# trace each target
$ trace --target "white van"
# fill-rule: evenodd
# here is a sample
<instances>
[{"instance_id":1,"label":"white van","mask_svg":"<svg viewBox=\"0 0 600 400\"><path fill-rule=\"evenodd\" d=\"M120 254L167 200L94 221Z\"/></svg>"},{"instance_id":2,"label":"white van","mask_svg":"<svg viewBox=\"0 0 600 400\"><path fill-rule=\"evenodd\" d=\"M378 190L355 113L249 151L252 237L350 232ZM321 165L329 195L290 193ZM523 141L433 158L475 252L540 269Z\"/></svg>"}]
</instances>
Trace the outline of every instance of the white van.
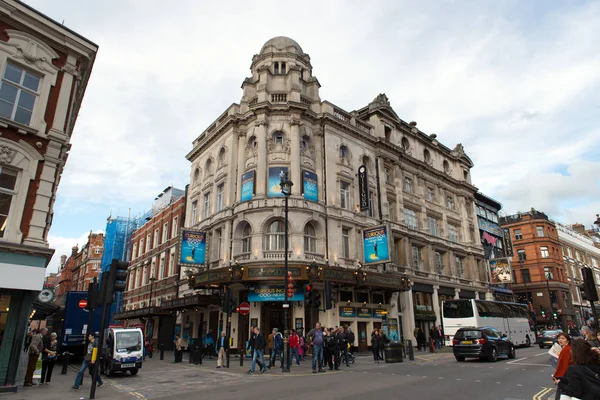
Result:
<instances>
[{"instance_id":1,"label":"white van","mask_svg":"<svg viewBox=\"0 0 600 400\"><path fill-rule=\"evenodd\" d=\"M124 372L129 371L132 375L136 375L142 366L143 356L143 335L140 328L109 328L106 333L106 339L102 353L101 372L110 377L115 372Z\"/></svg>"}]
</instances>

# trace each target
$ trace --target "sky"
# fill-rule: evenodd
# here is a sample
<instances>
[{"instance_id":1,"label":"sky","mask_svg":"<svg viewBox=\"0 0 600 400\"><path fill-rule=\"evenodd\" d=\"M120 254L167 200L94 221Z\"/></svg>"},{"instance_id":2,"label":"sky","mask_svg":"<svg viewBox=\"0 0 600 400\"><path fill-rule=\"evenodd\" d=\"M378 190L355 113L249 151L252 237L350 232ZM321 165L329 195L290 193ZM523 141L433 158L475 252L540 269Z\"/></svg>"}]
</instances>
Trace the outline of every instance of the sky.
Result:
<instances>
[{"instance_id":1,"label":"sky","mask_svg":"<svg viewBox=\"0 0 600 400\"><path fill-rule=\"evenodd\" d=\"M439 141L452 149L459 142L475 163L471 180L483 193L502 202L505 215L534 208L563 223L582 223L589 227L600 209L600 55L600 2L594 1L399 1L330 1L290 3L278 1L231 1L221 2L134 0L83 2L79 0L25 0L30 5L98 44L100 48L72 139L72 149L61 180L49 242L57 250L47 272L56 272L61 254L70 254L73 245L83 246L90 231L103 231L108 215L140 214L150 208L154 197L170 184L183 189L190 178L190 166L185 156L192 148L192 141L230 105L241 100L241 83L249 76L252 57L270 37L287 36L297 41L311 58L313 73L322 85L319 96L349 111L365 106L381 93L386 93L396 113L405 121L416 121L423 133L436 133Z\"/></svg>"}]
</instances>

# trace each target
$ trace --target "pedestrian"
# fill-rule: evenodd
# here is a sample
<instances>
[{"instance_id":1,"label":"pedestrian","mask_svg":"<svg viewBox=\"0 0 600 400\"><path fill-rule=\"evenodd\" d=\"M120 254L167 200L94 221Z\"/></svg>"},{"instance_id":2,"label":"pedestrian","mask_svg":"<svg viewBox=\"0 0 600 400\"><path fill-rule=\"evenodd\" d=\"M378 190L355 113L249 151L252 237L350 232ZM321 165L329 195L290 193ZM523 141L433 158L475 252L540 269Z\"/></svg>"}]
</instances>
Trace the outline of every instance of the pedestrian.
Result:
<instances>
[{"instance_id":1,"label":"pedestrian","mask_svg":"<svg viewBox=\"0 0 600 400\"><path fill-rule=\"evenodd\" d=\"M307 345L303 335L299 333L298 338L299 343L298 352L298 356L300 357L300 361L305 361L304 355L305 355L307 349Z\"/></svg>"},{"instance_id":2,"label":"pedestrian","mask_svg":"<svg viewBox=\"0 0 600 400\"><path fill-rule=\"evenodd\" d=\"M251 368L248 372L248 374L253 374L255 371L255 366L259 357L260 359L259 368L262 363L263 368L262 372L265 373L267 372L266 363L264 357L264 351L266 347L266 341L264 337L260 331L260 328L254 327L255 338L254 347L253 358Z\"/></svg>"},{"instance_id":3,"label":"pedestrian","mask_svg":"<svg viewBox=\"0 0 600 400\"><path fill-rule=\"evenodd\" d=\"M250 357L252 358L254 357L254 353L256 340L256 332L255 330L256 326L251 327L250 340L249 338ZM258 364L261 371L264 367L264 365L261 361L257 359L256 361Z\"/></svg>"},{"instance_id":4,"label":"pedestrian","mask_svg":"<svg viewBox=\"0 0 600 400\"><path fill-rule=\"evenodd\" d=\"M269 369L275 365L275 361L279 355L281 363L283 367L283 338L282 334L278 330L278 328L273 328L272 335L273 333L273 348L271 353L270 360L268 367Z\"/></svg>"},{"instance_id":5,"label":"pedestrian","mask_svg":"<svg viewBox=\"0 0 600 400\"><path fill-rule=\"evenodd\" d=\"M51 380L52 374L58 351L59 345L57 339L57 334L53 332L45 341L44 346L42 353L42 364L41 379L40 384L49 384Z\"/></svg>"},{"instance_id":6,"label":"pedestrian","mask_svg":"<svg viewBox=\"0 0 600 400\"><path fill-rule=\"evenodd\" d=\"M320 322L316 322L314 330L313 328L308 334L307 337L313 348L312 363L312 367L313 373L321 372L325 372L323 358L323 347L324 343L323 338L323 333Z\"/></svg>"},{"instance_id":7,"label":"pedestrian","mask_svg":"<svg viewBox=\"0 0 600 400\"><path fill-rule=\"evenodd\" d=\"M291 334L289 338L289 345L291 350L291 354L290 358L293 360L295 357L297 366L301 365L300 364L300 357L299 353L300 349L300 339L297 333L294 329L291 329ZM292 362L290 360L290 366Z\"/></svg>"},{"instance_id":8,"label":"pedestrian","mask_svg":"<svg viewBox=\"0 0 600 400\"><path fill-rule=\"evenodd\" d=\"M33 382L33 377L40 354L43 350L43 338L47 332L47 328L42 328L39 332L37 331L32 335L30 343L28 347L28 356L29 356L26 373L24 381L24 386L31 386L35 385Z\"/></svg>"},{"instance_id":9,"label":"pedestrian","mask_svg":"<svg viewBox=\"0 0 600 400\"><path fill-rule=\"evenodd\" d=\"M426 352L426 337L424 332L420 327L419 329L418 335L417 337L418 349L420 352L422 347L424 352L425 350Z\"/></svg>"},{"instance_id":10,"label":"pedestrian","mask_svg":"<svg viewBox=\"0 0 600 400\"><path fill-rule=\"evenodd\" d=\"M349 346L349 347L348 351L352 354L353 350L355 340L355 336L353 331L352 331L350 326L348 326L347 329L347 338Z\"/></svg>"},{"instance_id":11,"label":"pedestrian","mask_svg":"<svg viewBox=\"0 0 600 400\"><path fill-rule=\"evenodd\" d=\"M575 325L571 324L569 328L569 335L573 338L579 336L579 332Z\"/></svg>"},{"instance_id":12,"label":"pedestrian","mask_svg":"<svg viewBox=\"0 0 600 400\"><path fill-rule=\"evenodd\" d=\"M226 336L226 332L224 330L222 333L221 331L221 336L217 343L217 350L218 354L217 361L217 368L221 368L222 367L225 360L226 353L229 349L229 340Z\"/></svg>"},{"instance_id":13,"label":"pedestrian","mask_svg":"<svg viewBox=\"0 0 600 400\"><path fill-rule=\"evenodd\" d=\"M87 369L92 375L93 371L93 367L95 362L92 358L93 354L93 350L98 347L94 334L90 333L88 336L88 344L85 356L80 369L75 379L74 385L72 387L73 389L78 390L80 385L83 383L83 377ZM102 387L103 383L99 372L97 375L97 388Z\"/></svg>"},{"instance_id":14,"label":"pedestrian","mask_svg":"<svg viewBox=\"0 0 600 400\"><path fill-rule=\"evenodd\" d=\"M336 349L337 336L337 332L335 332L333 328L329 328L324 330L324 338L323 336L324 344L323 349L324 365L326 366L328 365L330 370L333 370L333 355Z\"/></svg>"},{"instance_id":15,"label":"pedestrian","mask_svg":"<svg viewBox=\"0 0 600 400\"><path fill-rule=\"evenodd\" d=\"M378 343L380 355L379 359L384 362L384 345L390 342L390 340L385 334L382 328L379 330L378 339Z\"/></svg>"},{"instance_id":16,"label":"pedestrian","mask_svg":"<svg viewBox=\"0 0 600 400\"><path fill-rule=\"evenodd\" d=\"M440 339L440 344L439 348L441 348L445 346L445 338L442 326L438 326L438 336Z\"/></svg>"},{"instance_id":17,"label":"pedestrian","mask_svg":"<svg viewBox=\"0 0 600 400\"><path fill-rule=\"evenodd\" d=\"M210 328L205 337L205 342L207 347L207 351L209 355L209 358L212 359L212 355L215 354L215 350L214 343L215 339L213 335L212 328L211 330Z\"/></svg>"},{"instance_id":18,"label":"pedestrian","mask_svg":"<svg viewBox=\"0 0 600 400\"><path fill-rule=\"evenodd\" d=\"M379 330L375 329L372 331L371 338L371 350L373 354L374 359L374 363L379 363L379 346L378 335L378 331Z\"/></svg>"},{"instance_id":19,"label":"pedestrian","mask_svg":"<svg viewBox=\"0 0 600 400\"><path fill-rule=\"evenodd\" d=\"M341 362L345 362L346 366L349 367L348 346L350 342L350 338L348 332L348 327L345 328L341 326L339 330L338 341L343 342L338 344L338 349L339 355L341 359Z\"/></svg>"},{"instance_id":20,"label":"pedestrian","mask_svg":"<svg viewBox=\"0 0 600 400\"><path fill-rule=\"evenodd\" d=\"M184 345L184 341L180 336L179 334L176 334L174 344L175 346L174 359L173 363L181 363L182 361L183 349Z\"/></svg>"},{"instance_id":21,"label":"pedestrian","mask_svg":"<svg viewBox=\"0 0 600 400\"><path fill-rule=\"evenodd\" d=\"M555 371L552 377L555 383L565 375L568 368L571 363L571 339L569 335L564 333L559 333L557 336L557 341L562 348L558 359L558 363ZM557 385L555 397L556 400L559 400L561 396L561 392Z\"/></svg>"},{"instance_id":22,"label":"pedestrian","mask_svg":"<svg viewBox=\"0 0 600 400\"><path fill-rule=\"evenodd\" d=\"M274 341L274 335L275 331L273 328L271 332L267 337L267 345L266 352L269 354L270 360L269 364L273 363L272 362L273 355Z\"/></svg>"},{"instance_id":23,"label":"pedestrian","mask_svg":"<svg viewBox=\"0 0 600 400\"><path fill-rule=\"evenodd\" d=\"M572 365L569 366L564 376L559 378L554 378L555 382L562 393L561 399L568 398L574 398L584 400L597 400L600 396L600 366L597 355L592 351L590 343L580 339L572 340L571 347L571 353Z\"/></svg>"}]
</instances>

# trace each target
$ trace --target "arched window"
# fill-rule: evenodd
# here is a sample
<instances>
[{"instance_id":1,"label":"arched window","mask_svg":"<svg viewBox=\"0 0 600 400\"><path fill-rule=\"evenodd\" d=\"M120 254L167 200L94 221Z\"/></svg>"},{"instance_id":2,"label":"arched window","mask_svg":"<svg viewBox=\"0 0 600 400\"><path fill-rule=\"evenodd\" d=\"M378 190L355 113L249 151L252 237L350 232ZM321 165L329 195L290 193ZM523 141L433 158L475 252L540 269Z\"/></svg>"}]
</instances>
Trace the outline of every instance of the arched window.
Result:
<instances>
[{"instance_id":1,"label":"arched window","mask_svg":"<svg viewBox=\"0 0 600 400\"><path fill-rule=\"evenodd\" d=\"M225 148L221 148L218 158L218 166L219 168L223 167L226 163L226 152Z\"/></svg>"},{"instance_id":2,"label":"arched window","mask_svg":"<svg viewBox=\"0 0 600 400\"><path fill-rule=\"evenodd\" d=\"M246 224L243 230L241 239L242 245L241 253L250 253L252 248L251 246L251 242L252 236L251 238L252 230L250 224Z\"/></svg>"},{"instance_id":3,"label":"arched window","mask_svg":"<svg viewBox=\"0 0 600 400\"><path fill-rule=\"evenodd\" d=\"M284 250L285 246L285 229L284 222L279 220L271 223L268 228L265 240L265 250L267 251Z\"/></svg>"},{"instance_id":4,"label":"arched window","mask_svg":"<svg viewBox=\"0 0 600 400\"><path fill-rule=\"evenodd\" d=\"M431 157L430 153L426 148L424 151L424 160L426 163L430 163L431 161Z\"/></svg>"},{"instance_id":5,"label":"arched window","mask_svg":"<svg viewBox=\"0 0 600 400\"><path fill-rule=\"evenodd\" d=\"M200 169L198 168L196 168L194 174L194 182L199 182L200 178Z\"/></svg>"},{"instance_id":6,"label":"arched window","mask_svg":"<svg viewBox=\"0 0 600 400\"><path fill-rule=\"evenodd\" d=\"M208 159L206 163L205 173L207 177L212 175L212 160L210 159Z\"/></svg>"},{"instance_id":7,"label":"arched window","mask_svg":"<svg viewBox=\"0 0 600 400\"><path fill-rule=\"evenodd\" d=\"M405 137L403 137L401 141L402 148L406 151L408 151L410 149L410 145L409 140Z\"/></svg>"},{"instance_id":8,"label":"arched window","mask_svg":"<svg viewBox=\"0 0 600 400\"><path fill-rule=\"evenodd\" d=\"M443 169L445 173L449 173L450 172L450 168L449 164L447 160L444 160L443 163Z\"/></svg>"},{"instance_id":9,"label":"arched window","mask_svg":"<svg viewBox=\"0 0 600 400\"><path fill-rule=\"evenodd\" d=\"M248 141L248 147L252 148L256 148L258 144L255 136L252 136Z\"/></svg>"},{"instance_id":10,"label":"arched window","mask_svg":"<svg viewBox=\"0 0 600 400\"><path fill-rule=\"evenodd\" d=\"M339 155L341 159L343 159L347 158L349 154L348 152L348 148L345 146L341 146L339 150Z\"/></svg>"},{"instance_id":11,"label":"arched window","mask_svg":"<svg viewBox=\"0 0 600 400\"><path fill-rule=\"evenodd\" d=\"M301 148L303 149L307 149L310 144L310 138L306 135L302 137L301 142Z\"/></svg>"},{"instance_id":12,"label":"arched window","mask_svg":"<svg viewBox=\"0 0 600 400\"><path fill-rule=\"evenodd\" d=\"M305 253L316 253L316 245L317 241L316 235L316 231L312 223L308 223L304 229L304 249Z\"/></svg>"},{"instance_id":13,"label":"arched window","mask_svg":"<svg viewBox=\"0 0 600 400\"><path fill-rule=\"evenodd\" d=\"M285 136L284 132L280 131L274 132L272 138L274 143L277 145L283 145Z\"/></svg>"}]
</instances>

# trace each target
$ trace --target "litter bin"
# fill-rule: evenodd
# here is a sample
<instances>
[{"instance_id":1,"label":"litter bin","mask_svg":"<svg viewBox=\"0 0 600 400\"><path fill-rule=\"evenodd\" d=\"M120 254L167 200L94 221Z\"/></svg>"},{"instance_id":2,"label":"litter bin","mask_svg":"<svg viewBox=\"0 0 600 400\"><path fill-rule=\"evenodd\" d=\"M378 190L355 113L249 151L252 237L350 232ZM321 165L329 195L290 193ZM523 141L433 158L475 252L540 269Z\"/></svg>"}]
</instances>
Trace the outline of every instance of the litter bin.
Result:
<instances>
[{"instance_id":1,"label":"litter bin","mask_svg":"<svg viewBox=\"0 0 600 400\"><path fill-rule=\"evenodd\" d=\"M392 341L384 345L385 363L392 363L403 362L402 353L402 343L399 341Z\"/></svg>"}]
</instances>

